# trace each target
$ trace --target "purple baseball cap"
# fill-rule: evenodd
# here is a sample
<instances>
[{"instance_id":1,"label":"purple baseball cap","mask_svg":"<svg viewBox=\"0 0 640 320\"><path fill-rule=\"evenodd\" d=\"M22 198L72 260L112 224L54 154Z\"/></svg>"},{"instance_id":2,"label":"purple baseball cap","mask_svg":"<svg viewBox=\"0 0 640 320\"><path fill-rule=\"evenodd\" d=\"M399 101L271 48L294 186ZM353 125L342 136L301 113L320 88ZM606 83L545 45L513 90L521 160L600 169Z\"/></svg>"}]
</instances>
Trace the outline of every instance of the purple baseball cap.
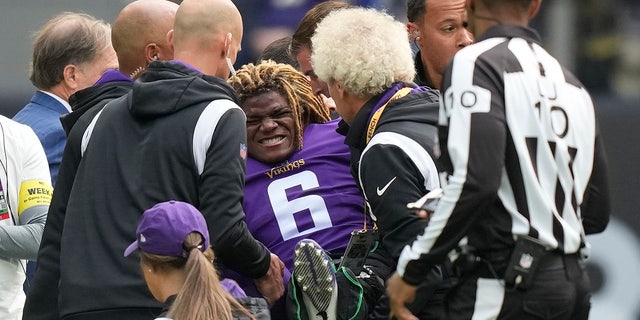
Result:
<instances>
[{"instance_id":1,"label":"purple baseball cap","mask_svg":"<svg viewBox=\"0 0 640 320\"><path fill-rule=\"evenodd\" d=\"M209 246L209 235L207 225L201 212L189 203L172 200L165 202L159 203L144 212L139 222L136 232L136 240L124 250L124 256L128 256L133 252L139 249L147 253L167 256L184 257L188 254L183 247L183 243L186 237L189 233L196 232L200 233L204 239L204 243L199 249L204 252Z\"/></svg>"}]
</instances>

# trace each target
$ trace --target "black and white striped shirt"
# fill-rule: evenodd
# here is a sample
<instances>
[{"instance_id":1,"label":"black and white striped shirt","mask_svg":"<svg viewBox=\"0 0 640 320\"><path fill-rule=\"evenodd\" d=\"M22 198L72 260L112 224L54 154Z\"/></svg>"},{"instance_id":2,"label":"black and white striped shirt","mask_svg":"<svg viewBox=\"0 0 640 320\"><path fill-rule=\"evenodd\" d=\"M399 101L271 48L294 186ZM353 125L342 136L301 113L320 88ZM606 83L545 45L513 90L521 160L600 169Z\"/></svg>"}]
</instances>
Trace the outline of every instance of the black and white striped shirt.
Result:
<instances>
[{"instance_id":1,"label":"black and white striped shirt","mask_svg":"<svg viewBox=\"0 0 640 320\"><path fill-rule=\"evenodd\" d=\"M442 260L463 238L480 252L507 251L513 247L516 235L528 235L538 239L550 249L567 254L574 253L584 246L584 232L602 232L608 220L609 205L606 169L591 98L580 82L540 46L536 32L529 28L514 26L496 26L486 32L479 42L458 52L446 72L443 82L443 93L440 108L440 138L444 164L450 174L443 198L423 234L402 252L397 270L407 282L416 284L430 266Z\"/></svg>"}]
</instances>

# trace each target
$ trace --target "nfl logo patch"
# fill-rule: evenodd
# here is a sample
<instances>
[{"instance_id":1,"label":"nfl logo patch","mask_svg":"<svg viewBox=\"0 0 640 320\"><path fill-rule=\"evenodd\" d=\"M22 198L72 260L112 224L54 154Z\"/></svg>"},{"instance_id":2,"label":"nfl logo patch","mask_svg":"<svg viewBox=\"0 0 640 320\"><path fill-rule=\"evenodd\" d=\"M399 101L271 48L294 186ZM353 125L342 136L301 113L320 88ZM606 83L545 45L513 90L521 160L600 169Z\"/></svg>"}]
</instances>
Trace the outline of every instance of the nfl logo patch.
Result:
<instances>
[{"instance_id":1,"label":"nfl logo patch","mask_svg":"<svg viewBox=\"0 0 640 320\"><path fill-rule=\"evenodd\" d=\"M520 258L519 263L520 267L521 267L524 269L529 269L533 263L534 257L527 253L523 253Z\"/></svg>"},{"instance_id":2,"label":"nfl logo patch","mask_svg":"<svg viewBox=\"0 0 640 320\"><path fill-rule=\"evenodd\" d=\"M244 144L240 144L240 154L241 158L246 160L247 154L247 146Z\"/></svg>"}]
</instances>

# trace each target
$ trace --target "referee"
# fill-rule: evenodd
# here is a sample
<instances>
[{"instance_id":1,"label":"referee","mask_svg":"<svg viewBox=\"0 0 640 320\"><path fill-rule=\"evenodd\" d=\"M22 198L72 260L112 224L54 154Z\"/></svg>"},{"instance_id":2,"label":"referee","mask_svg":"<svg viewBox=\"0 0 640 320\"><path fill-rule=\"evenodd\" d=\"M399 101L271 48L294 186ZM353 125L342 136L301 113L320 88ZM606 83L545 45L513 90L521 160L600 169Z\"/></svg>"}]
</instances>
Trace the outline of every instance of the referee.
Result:
<instances>
[{"instance_id":1,"label":"referee","mask_svg":"<svg viewBox=\"0 0 640 320\"><path fill-rule=\"evenodd\" d=\"M446 299L448 319L587 319L590 307L590 284L582 258L586 251L585 234L603 232L609 218L609 201L605 157L590 96L581 83L541 46L539 36L527 26L539 9L542 0L466 0L470 26L478 42L459 51L448 67L443 79L443 99L440 106L440 138L444 164L450 175L441 200L423 234L403 249L396 272L386 285L392 304L391 315L401 319L414 319L403 303L413 300L416 285L421 282L429 268L449 257L456 257L461 281Z\"/></svg>"}]
</instances>

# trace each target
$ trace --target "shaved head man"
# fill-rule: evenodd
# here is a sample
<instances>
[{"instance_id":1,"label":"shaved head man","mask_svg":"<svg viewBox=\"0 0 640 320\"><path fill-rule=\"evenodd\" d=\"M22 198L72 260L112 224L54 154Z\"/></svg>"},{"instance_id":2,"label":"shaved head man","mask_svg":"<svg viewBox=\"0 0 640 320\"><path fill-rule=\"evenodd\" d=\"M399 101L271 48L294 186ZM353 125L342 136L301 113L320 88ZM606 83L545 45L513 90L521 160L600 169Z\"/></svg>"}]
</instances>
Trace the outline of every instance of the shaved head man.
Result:
<instances>
[{"instance_id":1,"label":"shaved head man","mask_svg":"<svg viewBox=\"0 0 640 320\"><path fill-rule=\"evenodd\" d=\"M122 10L113 24L112 31L112 43L118 58L120 71L133 79L137 78L150 62L156 60L169 60L173 58L173 50L167 40L167 32L173 28L175 14L179 6L171 1L163 0L139 0L131 3Z\"/></svg>"},{"instance_id":2,"label":"shaved head man","mask_svg":"<svg viewBox=\"0 0 640 320\"><path fill-rule=\"evenodd\" d=\"M173 59L173 50L167 39L168 32L172 29L178 5L166 0L138 0L129 4L122 9L112 27L111 38L118 59L119 69L108 69L92 86L77 92L68 99L73 112L61 118L62 125L68 135L71 129L82 115L91 109L94 116L106 103L125 94L131 89L133 81L143 73L151 61Z\"/></svg>"},{"instance_id":3,"label":"shaved head man","mask_svg":"<svg viewBox=\"0 0 640 320\"><path fill-rule=\"evenodd\" d=\"M184 0L181 5L176 17L176 21L173 32L170 32L169 37L174 46L174 53L176 60L187 62L203 73L220 77L224 79L228 78L230 72L235 72L232 65L235 61L238 53L241 49L241 42L243 34L242 19L238 10L232 2L228 0L219 1L209 0Z\"/></svg>"}]
</instances>

